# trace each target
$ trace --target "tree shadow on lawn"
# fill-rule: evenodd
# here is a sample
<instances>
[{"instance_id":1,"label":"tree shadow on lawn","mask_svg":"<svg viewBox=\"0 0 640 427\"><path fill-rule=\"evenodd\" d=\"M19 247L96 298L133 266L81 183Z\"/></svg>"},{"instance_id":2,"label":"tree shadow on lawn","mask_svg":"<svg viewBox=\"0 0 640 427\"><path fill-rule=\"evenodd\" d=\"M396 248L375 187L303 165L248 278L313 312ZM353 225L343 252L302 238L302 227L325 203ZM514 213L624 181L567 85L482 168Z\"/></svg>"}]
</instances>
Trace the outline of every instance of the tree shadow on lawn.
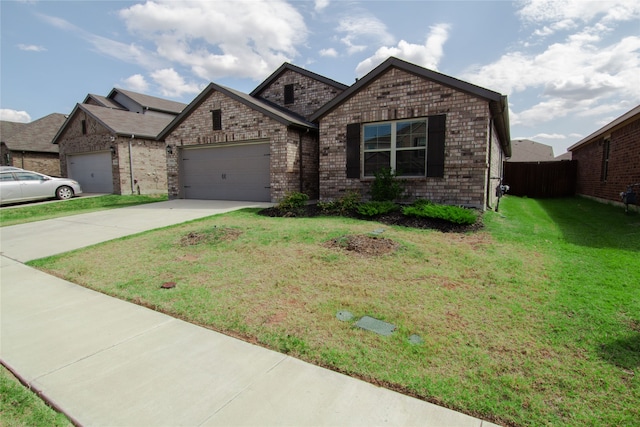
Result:
<instances>
[{"instance_id":1,"label":"tree shadow on lawn","mask_svg":"<svg viewBox=\"0 0 640 427\"><path fill-rule=\"evenodd\" d=\"M599 354L602 359L610 363L626 370L631 371L640 367L640 333L635 332L627 336L613 340L600 346L599 350Z\"/></svg>"},{"instance_id":2,"label":"tree shadow on lawn","mask_svg":"<svg viewBox=\"0 0 640 427\"><path fill-rule=\"evenodd\" d=\"M625 215L624 208L579 197L570 198L542 199L536 200L560 229L567 242L578 245L596 248L611 248L632 251L640 251L640 214L632 211Z\"/></svg>"}]
</instances>

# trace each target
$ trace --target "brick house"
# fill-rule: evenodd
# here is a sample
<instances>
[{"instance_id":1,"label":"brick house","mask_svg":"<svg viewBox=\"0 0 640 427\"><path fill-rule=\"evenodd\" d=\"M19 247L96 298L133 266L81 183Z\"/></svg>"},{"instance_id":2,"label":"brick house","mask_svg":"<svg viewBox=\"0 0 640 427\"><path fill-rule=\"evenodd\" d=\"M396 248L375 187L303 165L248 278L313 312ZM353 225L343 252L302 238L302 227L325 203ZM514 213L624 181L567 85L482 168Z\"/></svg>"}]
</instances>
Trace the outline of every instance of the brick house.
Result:
<instances>
[{"instance_id":1,"label":"brick house","mask_svg":"<svg viewBox=\"0 0 640 427\"><path fill-rule=\"evenodd\" d=\"M577 187L576 192L581 195L599 200L621 202L620 192L625 191L628 185L640 182L640 105L639 105L568 148L571 153L573 160L577 161ZM636 188L636 193L640 189Z\"/></svg>"},{"instance_id":2,"label":"brick house","mask_svg":"<svg viewBox=\"0 0 640 427\"><path fill-rule=\"evenodd\" d=\"M503 160L511 155L508 109L506 96L395 58L389 58L337 97L319 109L310 119L319 125L319 151L320 200L337 199L350 191L355 191L366 197L377 169L390 166L405 180L409 199L424 198L440 203L485 209L494 205L501 174Z\"/></svg>"},{"instance_id":3,"label":"brick house","mask_svg":"<svg viewBox=\"0 0 640 427\"><path fill-rule=\"evenodd\" d=\"M160 135L159 139L165 140L169 154L167 158L169 198L229 199L257 201L278 201L291 191L304 192L314 199L319 195L318 170L318 127L307 118L320 107L344 91L347 86L290 64L284 64L250 94L245 94L211 82Z\"/></svg>"},{"instance_id":4,"label":"brick house","mask_svg":"<svg viewBox=\"0 0 640 427\"><path fill-rule=\"evenodd\" d=\"M410 198L428 198L438 202L484 208L493 204L504 158L510 156L509 125L506 98L498 93L443 75L391 57L351 87L289 64L284 64L248 95L212 82L158 137L166 142L169 197L176 198L234 199L278 202L290 191L302 191L313 199L332 200L357 190L365 199L377 167L395 167L406 178Z\"/></svg>"},{"instance_id":5,"label":"brick house","mask_svg":"<svg viewBox=\"0 0 640 427\"><path fill-rule=\"evenodd\" d=\"M79 181L85 193L143 194L167 193L167 177L165 144L157 139L162 130L184 109L185 104L115 88L106 97L89 94L81 104L77 104L52 141L59 146L61 174Z\"/></svg>"},{"instance_id":6,"label":"brick house","mask_svg":"<svg viewBox=\"0 0 640 427\"><path fill-rule=\"evenodd\" d=\"M53 139L65 121L65 115L53 113L29 123L18 123L6 121L0 121L0 165L7 166L13 166L53 176L61 176L58 146L51 143Z\"/></svg>"}]
</instances>

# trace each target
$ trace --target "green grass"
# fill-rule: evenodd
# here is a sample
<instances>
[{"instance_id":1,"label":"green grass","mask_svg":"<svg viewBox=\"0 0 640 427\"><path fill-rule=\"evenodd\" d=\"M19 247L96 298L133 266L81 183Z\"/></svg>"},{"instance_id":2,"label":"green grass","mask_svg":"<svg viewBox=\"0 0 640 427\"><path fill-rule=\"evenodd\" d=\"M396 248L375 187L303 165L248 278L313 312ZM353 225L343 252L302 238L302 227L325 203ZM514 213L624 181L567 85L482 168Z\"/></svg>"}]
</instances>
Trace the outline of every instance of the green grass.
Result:
<instances>
[{"instance_id":1,"label":"green grass","mask_svg":"<svg viewBox=\"0 0 640 427\"><path fill-rule=\"evenodd\" d=\"M130 206L167 200L167 195L104 195L106 196L88 197L80 197L69 200L52 203L26 204L7 207L0 209L0 226L8 226L54 218L103 210Z\"/></svg>"},{"instance_id":2,"label":"green grass","mask_svg":"<svg viewBox=\"0 0 640 427\"><path fill-rule=\"evenodd\" d=\"M604 426L638 425L640 388L640 215L625 215L621 209L582 199L536 200L505 197L499 213L485 213L485 231L469 234L452 234L390 226L344 218L272 218L256 215L256 210L244 210L142 234L30 263L68 280L120 298L142 304L204 326L266 345L278 351L405 392L444 406L505 425ZM327 243L346 235L369 235L378 228L386 229L380 237L392 240L401 248L388 255L370 258ZM395 324L398 330L388 338L355 328L355 320L365 314ZM342 322L335 318L340 309L354 313L354 321ZM411 334L419 334L425 342L415 346L407 341ZM167 280L178 283L171 291L159 287Z\"/></svg>"},{"instance_id":3,"label":"green grass","mask_svg":"<svg viewBox=\"0 0 640 427\"><path fill-rule=\"evenodd\" d=\"M20 384L18 380L6 369L0 365L0 425L6 427L30 427L71 426L73 425L64 415L57 412L48 406L35 394Z\"/></svg>"}]
</instances>

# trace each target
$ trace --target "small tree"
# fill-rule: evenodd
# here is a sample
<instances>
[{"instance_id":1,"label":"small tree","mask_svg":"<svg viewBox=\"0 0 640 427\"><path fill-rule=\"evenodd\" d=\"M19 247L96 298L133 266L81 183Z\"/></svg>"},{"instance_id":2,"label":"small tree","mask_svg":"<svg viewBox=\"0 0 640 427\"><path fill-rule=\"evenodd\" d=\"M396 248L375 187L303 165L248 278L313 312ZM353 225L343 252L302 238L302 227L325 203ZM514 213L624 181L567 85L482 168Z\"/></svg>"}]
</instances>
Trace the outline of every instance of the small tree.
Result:
<instances>
[{"instance_id":1,"label":"small tree","mask_svg":"<svg viewBox=\"0 0 640 427\"><path fill-rule=\"evenodd\" d=\"M394 201L402 197L405 194L404 181L398 179L396 173L390 168L382 168L374 174L375 179L372 184L370 193L373 201Z\"/></svg>"}]
</instances>

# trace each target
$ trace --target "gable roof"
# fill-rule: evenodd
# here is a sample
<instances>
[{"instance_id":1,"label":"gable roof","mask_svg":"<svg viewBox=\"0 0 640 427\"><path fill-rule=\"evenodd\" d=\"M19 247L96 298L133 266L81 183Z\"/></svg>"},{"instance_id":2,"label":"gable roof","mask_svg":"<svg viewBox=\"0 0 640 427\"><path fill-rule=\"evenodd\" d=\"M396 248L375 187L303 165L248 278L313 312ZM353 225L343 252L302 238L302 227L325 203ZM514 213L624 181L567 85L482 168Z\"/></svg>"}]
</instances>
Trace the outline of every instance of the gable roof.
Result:
<instances>
[{"instance_id":1,"label":"gable roof","mask_svg":"<svg viewBox=\"0 0 640 427\"><path fill-rule=\"evenodd\" d=\"M140 114L128 111L108 108L87 104L77 104L67 120L65 124L54 138L53 143L57 144L64 128L80 111L84 112L90 116L115 135L136 137L144 139L156 139L158 135L171 121L171 117L163 116Z\"/></svg>"},{"instance_id":2,"label":"gable roof","mask_svg":"<svg viewBox=\"0 0 640 427\"><path fill-rule=\"evenodd\" d=\"M508 162L530 162L553 161L555 160L552 146L525 139L511 141L512 149L512 155Z\"/></svg>"},{"instance_id":3,"label":"gable roof","mask_svg":"<svg viewBox=\"0 0 640 427\"><path fill-rule=\"evenodd\" d=\"M349 86L338 82L321 75L299 67L289 63L284 63L264 81L250 93L250 96L255 97L259 96L259 94L276 80L287 70L295 72L328 85L336 88L342 91L346 90Z\"/></svg>"},{"instance_id":4,"label":"gable roof","mask_svg":"<svg viewBox=\"0 0 640 427\"><path fill-rule=\"evenodd\" d=\"M2 120L0 123L0 141L3 142L8 139L12 136L28 126L28 123L16 122Z\"/></svg>"},{"instance_id":5,"label":"gable roof","mask_svg":"<svg viewBox=\"0 0 640 427\"><path fill-rule=\"evenodd\" d=\"M313 114L309 119L315 122L327 114L364 88L393 67L421 77L486 100L488 101L492 117L495 121L496 127L501 145L507 157L511 156L510 134L507 97L498 93L446 75L427 69L394 57L390 57L335 98L326 104Z\"/></svg>"},{"instance_id":6,"label":"gable roof","mask_svg":"<svg viewBox=\"0 0 640 427\"><path fill-rule=\"evenodd\" d=\"M287 126L291 126L309 129L317 129L317 125L306 120L297 115L279 108L272 104L260 99L254 98L250 95L211 82L165 129L158 135L158 139L164 139L172 131L187 117L214 91L220 92L226 96L239 102L254 110L259 112Z\"/></svg>"},{"instance_id":7,"label":"gable roof","mask_svg":"<svg viewBox=\"0 0 640 427\"><path fill-rule=\"evenodd\" d=\"M572 151L589 142L594 139L604 135L608 132L613 130L614 128L625 124L625 122L640 119L640 104L634 108L611 122L576 143L568 148L567 151Z\"/></svg>"},{"instance_id":8,"label":"gable roof","mask_svg":"<svg viewBox=\"0 0 640 427\"><path fill-rule=\"evenodd\" d=\"M63 114L53 113L18 128L18 131L7 138L3 136L2 140L10 150L15 151L58 153L59 151L58 146L52 144L52 140L65 122L66 118Z\"/></svg>"},{"instance_id":9,"label":"gable roof","mask_svg":"<svg viewBox=\"0 0 640 427\"><path fill-rule=\"evenodd\" d=\"M123 110L127 109L112 99L99 95L92 94L88 94L82 104L88 104L91 99L99 105L107 108L111 108Z\"/></svg>"},{"instance_id":10,"label":"gable roof","mask_svg":"<svg viewBox=\"0 0 640 427\"><path fill-rule=\"evenodd\" d=\"M152 96L138 93L118 88L114 88L106 98L113 100L118 93L119 93L131 99L145 109L161 112L165 112L177 115L186 107L186 104Z\"/></svg>"}]
</instances>

